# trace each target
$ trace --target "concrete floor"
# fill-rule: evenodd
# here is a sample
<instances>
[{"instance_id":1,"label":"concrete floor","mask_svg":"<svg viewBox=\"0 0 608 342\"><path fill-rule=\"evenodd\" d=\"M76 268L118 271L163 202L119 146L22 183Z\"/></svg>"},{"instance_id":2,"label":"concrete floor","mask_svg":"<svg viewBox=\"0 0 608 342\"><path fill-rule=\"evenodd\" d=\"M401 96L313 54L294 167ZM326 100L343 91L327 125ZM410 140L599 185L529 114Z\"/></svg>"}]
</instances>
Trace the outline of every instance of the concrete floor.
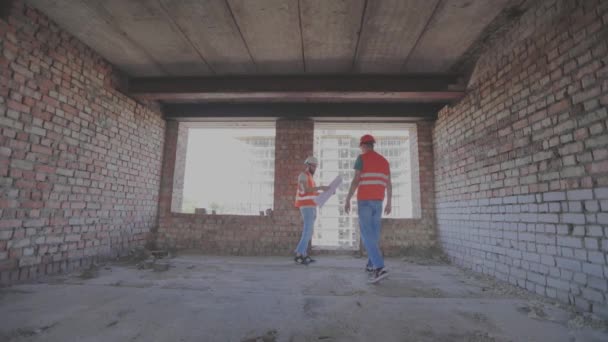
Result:
<instances>
[{"instance_id":1,"label":"concrete floor","mask_svg":"<svg viewBox=\"0 0 608 342\"><path fill-rule=\"evenodd\" d=\"M16 286L0 289L0 341L238 341L383 341L608 341L608 333L563 307L549 303L504 284L499 284L434 260L415 260L389 259L387 264L391 271L390 278L377 285L367 285L363 260L350 257L321 256L316 264L307 267L295 265L289 259L277 257L214 257L195 255L181 255L166 261L172 266L168 270L138 269L132 264L113 264L100 267L97 271L54 277L42 283Z\"/></svg>"}]
</instances>

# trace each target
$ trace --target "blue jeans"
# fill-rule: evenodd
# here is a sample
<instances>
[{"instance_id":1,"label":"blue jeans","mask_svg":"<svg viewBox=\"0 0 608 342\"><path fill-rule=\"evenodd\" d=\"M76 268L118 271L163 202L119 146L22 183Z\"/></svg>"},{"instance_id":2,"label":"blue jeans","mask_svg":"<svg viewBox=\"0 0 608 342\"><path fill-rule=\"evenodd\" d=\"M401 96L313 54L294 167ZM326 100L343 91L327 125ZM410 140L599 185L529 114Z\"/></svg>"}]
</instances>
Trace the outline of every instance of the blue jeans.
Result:
<instances>
[{"instance_id":1,"label":"blue jeans","mask_svg":"<svg viewBox=\"0 0 608 342\"><path fill-rule=\"evenodd\" d=\"M308 245L312 237L313 233L314 221L315 223L317 212L316 207L301 207L300 210L303 220L303 228L302 235L300 241L297 246L295 252L300 255L307 256L307 251Z\"/></svg>"},{"instance_id":2,"label":"blue jeans","mask_svg":"<svg viewBox=\"0 0 608 342\"><path fill-rule=\"evenodd\" d=\"M381 227L381 220L383 201L377 200L363 200L358 202L358 208L359 224L361 233L361 237L367 252L369 260L374 269L379 269L384 267L384 260L379 248L379 244Z\"/></svg>"}]
</instances>

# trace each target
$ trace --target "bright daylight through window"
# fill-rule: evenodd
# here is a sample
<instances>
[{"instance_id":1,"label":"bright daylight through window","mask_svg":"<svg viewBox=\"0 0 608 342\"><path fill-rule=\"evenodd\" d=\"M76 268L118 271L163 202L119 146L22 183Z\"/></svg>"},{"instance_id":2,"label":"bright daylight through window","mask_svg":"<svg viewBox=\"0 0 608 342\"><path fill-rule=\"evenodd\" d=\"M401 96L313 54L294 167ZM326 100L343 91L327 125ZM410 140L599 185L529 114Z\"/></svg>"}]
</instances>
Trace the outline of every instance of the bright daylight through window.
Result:
<instances>
[{"instance_id":1,"label":"bright daylight through window","mask_svg":"<svg viewBox=\"0 0 608 342\"><path fill-rule=\"evenodd\" d=\"M275 122L251 123L207 123L189 127L188 133L187 150L185 160L185 172L181 212L192 213L198 208L204 208L207 213L246 215L257 215L273 208L275 153Z\"/></svg>"},{"instance_id":2,"label":"bright daylight through window","mask_svg":"<svg viewBox=\"0 0 608 342\"><path fill-rule=\"evenodd\" d=\"M314 247L325 249L359 249L359 229L357 217L356 195L352 202L353 207L350 216L344 212L343 207L354 172L353 166L357 157L361 152L359 148L359 138L365 134L371 134L377 139L375 150L384 156L390 163L393 188L392 214L387 218L420 218L418 171L418 161L416 135L416 126L412 124L398 123L389 124L381 123L351 124L343 123L328 123L316 122L315 127L315 138L314 153L319 159L319 166L316 177L317 183L325 185L329 183L338 175L342 176L343 182L336 194L319 210L312 242Z\"/></svg>"}]
</instances>

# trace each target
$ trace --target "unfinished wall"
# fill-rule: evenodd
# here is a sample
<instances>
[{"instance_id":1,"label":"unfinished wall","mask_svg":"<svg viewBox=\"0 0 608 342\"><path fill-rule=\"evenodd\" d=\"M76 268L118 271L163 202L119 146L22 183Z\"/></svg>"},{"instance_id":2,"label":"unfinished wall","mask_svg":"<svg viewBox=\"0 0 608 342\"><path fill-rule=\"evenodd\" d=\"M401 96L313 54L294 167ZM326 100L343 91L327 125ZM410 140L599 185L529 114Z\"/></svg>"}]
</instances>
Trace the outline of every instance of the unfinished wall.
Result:
<instances>
[{"instance_id":1,"label":"unfinished wall","mask_svg":"<svg viewBox=\"0 0 608 342\"><path fill-rule=\"evenodd\" d=\"M180 128L178 122L172 121L167 124L165 155L161 193L159 229L157 241L159 245L181 249L193 248L206 253L244 255L256 255L289 254L295 248L301 232L300 213L293 205L296 187L297 175L301 171L302 162L307 156L312 154L314 126L312 120L278 120L276 124L275 177L274 210L272 216L206 215L177 213L171 211L171 201L174 191L173 186L181 182L174 182L174 177L179 178L183 174L176 174L175 162L183 159L184 147L178 144ZM181 172L179 166L176 172Z\"/></svg>"},{"instance_id":2,"label":"unfinished wall","mask_svg":"<svg viewBox=\"0 0 608 342\"><path fill-rule=\"evenodd\" d=\"M437 243L434 189L432 132L433 122L421 122L416 125L416 135L412 135L413 144L412 148L418 149L416 155L418 156L419 192L414 192L414 202L419 201L421 218L409 219L397 219L383 218L381 246L386 255L401 255L409 248L426 248L435 247Z\"/></svg>"},{"instance_id":3,"label":"unfinished wall","mask_svg":"<svg viewBox=\"0 0 608 342\"><path fill-rule=\"evenodd\" d=\"M143 244L149 231L157 225L157 209L164 128L164 123L158 111L148 109L118 92L113 85L115 73L110 65L88 48L50 22L45 16L17 1L8 16L0 19L0 283L15 282L88 264L93 257L114 255L131 247Z\"/></svg>"},{"instance_id":4,"label":"unfinished wall","mask_svg":"<svg viewBox=\"0 0 608 342\"><path fill-rule=\"evenodd\" d=\"M478 63L467 96L459 104L441 111L434 132L435 175L438 227L441 242L445 251L455 263L492 275L545 296L572 303L580 309L607 316L608 268L606 257L608 250L608 134L606 130L608 99L608 1L556 1L539 1L519 19L513 28L489 47Z\"/></svg>"},{"instance_id":5,"label":"unfinished wall","mask_svg":"<svg viewBox=\"0 0 608 342\"><path fill-rule=\"evenodd\" d=\"M177 191L173 188L182 181L176 180L183 176L183 156L185 152L180 135L183 130L177 122L169 122L167 127L166 144L161 191L160 222L157 242L161 245L180 249L187 248L197 249L206 253L248 255L291 254L299 240L302 228L301 217L298 209L294 207L294 200L297 176L302 169L302 161L313 152L314 124L313 120L298 120L280 119L276 125L275 176L274 212L272 216L255 216L188 214L172 212L170 203ZM396 255L402 253L405 248L412 246L427 248L436 245L433 186L432 122L418 123L418 142L416 146L420 165L421 219L385 219L383 223L382 246L384 253L388 255Z\"/></svg>"}]
</instances>

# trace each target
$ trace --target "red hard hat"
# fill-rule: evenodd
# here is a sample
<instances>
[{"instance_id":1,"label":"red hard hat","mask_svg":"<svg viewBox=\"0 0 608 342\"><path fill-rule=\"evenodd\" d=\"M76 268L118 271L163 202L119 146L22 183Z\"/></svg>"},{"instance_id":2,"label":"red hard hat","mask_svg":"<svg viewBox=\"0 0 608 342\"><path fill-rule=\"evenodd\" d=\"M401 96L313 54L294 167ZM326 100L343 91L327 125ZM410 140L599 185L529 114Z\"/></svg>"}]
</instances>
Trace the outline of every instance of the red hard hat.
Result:
<instances>
[{"instance_id":1,"label":"red hard hat","mask_svg":"<svg viewBox=\"0 0 608 342\"><path fill-rule=\"evenodd\" d=\"M368 134L364 135L363 135L360 140L360 145L364 144L365 143L375 143L375 140L373 136Z\"/></svg>"}]
</instances>

